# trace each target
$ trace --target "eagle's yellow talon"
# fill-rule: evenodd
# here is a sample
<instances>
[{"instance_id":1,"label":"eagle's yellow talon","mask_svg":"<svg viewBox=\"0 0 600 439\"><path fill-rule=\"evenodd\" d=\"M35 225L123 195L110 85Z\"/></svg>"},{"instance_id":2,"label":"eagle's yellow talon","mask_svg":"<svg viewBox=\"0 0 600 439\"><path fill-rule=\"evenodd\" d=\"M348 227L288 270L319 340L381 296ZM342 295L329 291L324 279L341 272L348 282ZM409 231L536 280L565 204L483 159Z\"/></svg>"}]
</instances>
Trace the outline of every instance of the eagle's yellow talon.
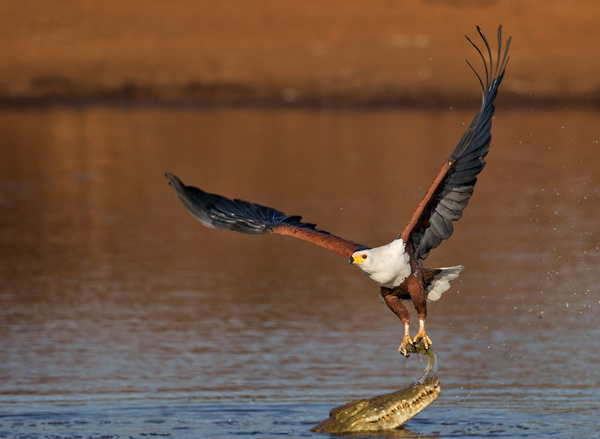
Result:
<instances>
[{"instance_id":1,"label":"eagle's yellow talon","mask_svg":"<svg viewBox=\"0 0 600 439\"><path fill-rule=\"evenodd\" d=\"M410 336L409 335L405 335L401 344L399 348L398 347L398 352L408 358L410 354L407 349L407 345L413 345L414 343Z\"/></svg>"},{"instance_id":2,"label":"eagle's yellow talon","mask_svg":"<svg viewBox=\"0 0 600 439\"><path fill-rule=\"evenodd\" d=\"M425 349L429 349L429 347L433 344L431 340L423 329L420 329L414 338L414 342L416 343L420 340L421 340Z\"/></svg>"}]
</instances>

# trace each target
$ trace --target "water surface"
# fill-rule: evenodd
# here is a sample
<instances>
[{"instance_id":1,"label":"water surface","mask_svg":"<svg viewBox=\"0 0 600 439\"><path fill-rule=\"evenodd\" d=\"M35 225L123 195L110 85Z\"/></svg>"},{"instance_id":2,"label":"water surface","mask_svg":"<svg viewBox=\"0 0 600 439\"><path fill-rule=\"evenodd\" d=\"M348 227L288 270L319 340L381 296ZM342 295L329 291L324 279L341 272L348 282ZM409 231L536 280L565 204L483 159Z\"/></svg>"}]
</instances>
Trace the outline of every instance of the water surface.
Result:
<instances>
[{"instance_id":1,"label":"water surface","mask_svg":"<svg viewBox=\"0 0 600 439\"><path fill-rule=\"evenodd\" d=\"M321 228L368 245L382 245L397 236L472 115L472 111L378 110L319 110L60 107L56 108L0 109L0 437L46 438L87 437L312 437L309 428L326 417L332 406L401 388L416 379L422 366L414 355L408 361L395 352L401 339L401 324L377 298L378 288L335 254L283 236L256 237L205 229L184 210L161 175L167 170L203 189L276 207L319 224ZM598 280L600 195L598 112L579 110L537 111L498 109L491 152L471 202L453 235L428 257L427 266L466 265L466 269L440 301L430 305L427 326L439 357L442 391L439 400L398 431L364 437L598 437L600 345Z\"/></svg>"}]
</instances>

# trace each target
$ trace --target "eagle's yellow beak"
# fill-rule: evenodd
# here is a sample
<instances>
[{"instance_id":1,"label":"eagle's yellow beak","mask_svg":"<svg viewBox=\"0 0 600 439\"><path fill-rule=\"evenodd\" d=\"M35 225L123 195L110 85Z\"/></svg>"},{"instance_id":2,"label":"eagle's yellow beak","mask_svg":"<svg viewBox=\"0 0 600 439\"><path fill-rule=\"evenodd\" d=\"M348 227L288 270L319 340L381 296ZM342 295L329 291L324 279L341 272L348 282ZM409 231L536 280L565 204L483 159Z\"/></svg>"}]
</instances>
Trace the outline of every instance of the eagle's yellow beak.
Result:
<instances>
[{"instance_id":1,"label":"eagle's yellow beak","mask_svg":"<svg viewBox=\"0 0 600 439\"><path fill-rule=\"evenodd\" d=\"M364 263L365 262L365 258L362 257L362 255L352 255L349 260L349 264L351 265L353 264L360 265Z\"/></svg>"}]
</instances>

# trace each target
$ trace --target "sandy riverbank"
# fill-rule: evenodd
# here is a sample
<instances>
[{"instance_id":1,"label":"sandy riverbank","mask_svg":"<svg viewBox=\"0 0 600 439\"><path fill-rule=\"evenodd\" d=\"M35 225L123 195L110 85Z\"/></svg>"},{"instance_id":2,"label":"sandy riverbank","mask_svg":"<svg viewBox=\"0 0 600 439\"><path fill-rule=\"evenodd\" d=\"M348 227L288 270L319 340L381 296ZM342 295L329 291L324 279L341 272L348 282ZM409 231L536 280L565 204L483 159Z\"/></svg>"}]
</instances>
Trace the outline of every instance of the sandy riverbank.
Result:
<instances>
[{"instance_id":1,"label":"sandy riverbank","mask_svg":"<svg viewBox=\"0 0 600 439\"><path fill-rule=\"evenodd\" d=\"M61 0L53 2L4 0L0 5L0 99L6 103L25 99L118 99L122 98L212 102L350 103L456 103L478 100L477 85L463 58L477 59L463 35L476 36L475 24L481 24L490 40L495 40L496 25L503 23L506 34L514 36L508 73L501 98L518 102L539 102L600 103L600 3L590 0L573 3L558 0L450 1L359 1L331 0L326 2L262 1L105 1Z\"/></svg>"}]
</instances>

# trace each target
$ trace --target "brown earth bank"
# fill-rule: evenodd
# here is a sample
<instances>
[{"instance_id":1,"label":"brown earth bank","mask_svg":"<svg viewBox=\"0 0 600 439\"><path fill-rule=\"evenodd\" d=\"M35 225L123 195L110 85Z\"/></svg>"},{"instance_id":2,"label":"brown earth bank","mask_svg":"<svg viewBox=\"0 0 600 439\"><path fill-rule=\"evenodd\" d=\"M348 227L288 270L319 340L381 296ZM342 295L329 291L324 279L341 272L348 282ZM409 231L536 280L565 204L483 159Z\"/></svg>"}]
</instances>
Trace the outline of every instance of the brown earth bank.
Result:
<instances>
[{"instance_id":1,"label":"brown earth bank","mask_svg":"<svg viewBox=\"0 0 600 439\"><path fill-rule=\"evenodd\" d=\"M0 4L0 102L7 103L67 99L114 99L222 103L363 104L374 103L435 105L439 103L459 105L479 99L477 82L465 61L467 57L477 65L477 55L463 36L477 37L476 25L480 25L495 48L497 26L502 23L505 35L512 35L511 58L500 98L515 102L600 103L600 2L593 0L570 2L562 0L486 0L352 1L348 0L308 1L183 0L175 1L131 0L127 1L43 0L3 0Z\"/></svg>"}]
</instances>

